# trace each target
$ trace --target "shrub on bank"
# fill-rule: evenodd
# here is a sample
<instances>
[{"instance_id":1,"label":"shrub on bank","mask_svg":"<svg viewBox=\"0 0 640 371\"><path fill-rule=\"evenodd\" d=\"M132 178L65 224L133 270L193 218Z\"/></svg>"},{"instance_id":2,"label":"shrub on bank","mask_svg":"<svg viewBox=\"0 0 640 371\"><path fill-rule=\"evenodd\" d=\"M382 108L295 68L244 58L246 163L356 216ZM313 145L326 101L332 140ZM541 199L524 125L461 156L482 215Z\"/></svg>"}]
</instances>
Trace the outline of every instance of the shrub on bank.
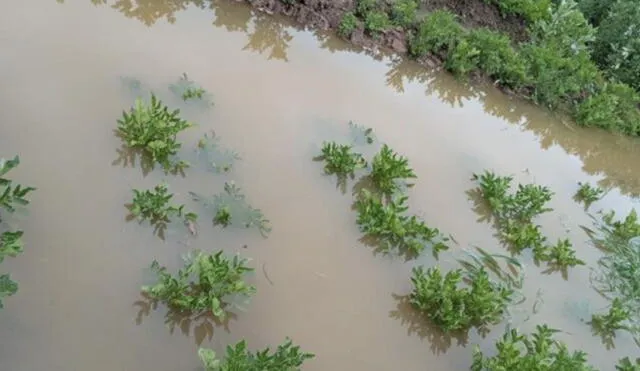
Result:
<instances>
[{"instance_id":1,"label":"shrub on bank","mask_svg":"<svg viewBox=\"0 0 640 371\"><path fill-rule=\"evenodd\" d=\"M640 105L640 95L634 89L627 85L619 83L609 83L604 85L603 89L597 93L589 97L577 105L575 114L577 123L584 126L589 126L598 127L609 130L616 131L635 136L640 135L640 112L637 107Z\"/></svg>"},{"instance_id":2,"label":"shrub on bank","mask_svg":"<svg viewBox=\"0 0 640 371\"><path fill-rule=\"evenodd\" d=\"M393 5L391 11L393 23L396 25L407 28L412 26L416 20L418 5L417 1L411 0L397 0Z\"/></svg>"},{"instance_id":3,"label":"shrub on bank","mask_svg":"<svg viewBox=\"0 0 640 371\"><path fill-rule=\"evenodd\" d=\"M513 14L518 15L530 22L535 22L548 17L552 3L552 0L486 0L484 1L498 6L503 15Z\"/></svg>"},{"instance_id":4,"label":"shrub on bank","mask_svg":"<svg viewBox=\"0 0 640 371\"><path fill-rule=\"evenodd\" d=\"M365 28L368 33L373 37L377 37L390 26L390 22L388 16L385 12L379 11L371 11L366 15L365 22Z\"/></svg>"},{"instance_id":5,"label":"shrub on bank","mask_svg":"<svg viewBox=\"0 0 640 371\"><path fill-rule=\"evenodd\" d=\"M527 80L526 75L526 67L524 61L515 49L511 46L511 41L507 35L484 28L480 28L470 33L470 42L480 51L477 58L479 68L489 76L500 81L501 84L511 87L517 87L525 85Z\"/></svg>"},{"instance_id":6,"label":"shrub on bank","mask_svg":"<svg viewBox=\"0 0 640 371\"><path fill-rule=\"evenodd\" d=\"M358 25L358 19L352 11L345 13L339 26L338 27L338 35L345 37L350 37L355 30L357 29Z\"/></svg>"},{"instance_id":7,"label":"shrub on bank","mask_svg":"<svg viewBox=\"0 0 640 371\"><path fill-rule=\"evenodd\" d=\"M441 10L437 10L425 17L419 26L416 34L410 41L409 49L411 54L416 57L421 57L432 53L437 54L445 50L450 49L465 35L465 31L461 25L457 22L455 15L448 11Z\"/></svg>"}]
</instances>

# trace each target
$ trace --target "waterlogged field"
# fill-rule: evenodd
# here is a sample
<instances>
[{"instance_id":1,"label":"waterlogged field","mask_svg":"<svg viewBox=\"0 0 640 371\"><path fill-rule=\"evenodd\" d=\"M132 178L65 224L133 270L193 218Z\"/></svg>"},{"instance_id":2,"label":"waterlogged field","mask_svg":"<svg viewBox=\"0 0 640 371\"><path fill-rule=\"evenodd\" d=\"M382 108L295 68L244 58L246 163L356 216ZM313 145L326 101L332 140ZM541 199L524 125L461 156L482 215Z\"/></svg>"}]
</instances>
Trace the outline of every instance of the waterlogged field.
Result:
<instances>
[{"instance_id":1,"label":"waterlogged field","mask_svg":"<svg viewBox=\"0 0 640 371\"><path fill-rule=\"evenodd\" d=\"M17 198L0 197L0 232L23 230L24 252L14 257L6 247L17 249L16 235L4 234L0 271L19 284L16 294L0 298L0 370L181 370L216 369L214 357L223 360L226 346L241 343L233 351L241 356L268 347L277 352L270 369L301 365L304 370L432 370L494 369L495 343L510 329L550 336L587 353L586 360L599 370L614 370L619 359L639 354L636 341L638 290L628 284L640 265L621 244L640 232L633 216L619 225L636 205L640 189L637 140L584 129L486 87L471 86L393 56L356 50L327 34L300 30L285 22L231 2L206 2L201 10L191 2L69 2L9 0L0 5L1 30L0 158L20 157L20 163L0 166L1 186L36 186L13 214L6 207ZM611 233L602 235L596 224L605 221ZM579 356L565 369L578 370ZM608 269L626 263L627 271Z\"/></svg>"}]
</instances>

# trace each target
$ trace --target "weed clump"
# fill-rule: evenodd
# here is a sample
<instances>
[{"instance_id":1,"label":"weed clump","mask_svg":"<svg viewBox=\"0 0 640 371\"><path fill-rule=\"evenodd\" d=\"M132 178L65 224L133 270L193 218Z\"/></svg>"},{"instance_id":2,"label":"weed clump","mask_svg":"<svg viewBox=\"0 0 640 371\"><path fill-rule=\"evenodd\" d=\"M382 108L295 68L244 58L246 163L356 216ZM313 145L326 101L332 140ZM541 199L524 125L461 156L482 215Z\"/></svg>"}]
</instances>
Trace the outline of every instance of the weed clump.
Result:
<instances>
[{"instance_id":1,"label":"weed clump","mask_svg":"<svg viewBox=\"0 0 640 371\"><path fill-rule=\"evenodd\" d=\"M593 314L590 324L594 333L602 337L603 341L608 344L612 343L617 330L633 330L633 326L630 322L631 318L631 313L629 309L623 305L623 303L620 298L615 298L612 302L608 312L605 314Z\"/></svg>"},{"instance_id":2,"label":"weed clump","mask_svg":"<svg viewBox=\"0 0 640 371\"><path fill-rule=\"evenodd\" d=\"M477 66L489 76L499 81L502 85L511 87L513 88L523 86L527 83L526 66L525 61L513 47L508 36L485 28L480 28L470 32L469 37L469 42L477 52L476 58Z\"/></svg>"},{"instance_id":3,"label":"weed clump","mask_svg":"<svg viewBox=\"0 0 640 371\"><path fill-rule=\"evenodd\" d=\"M567 238L563 240L560 240L554 245L546 247L537 251L534 249L534 255L537 260L544 261L550 265L559 269L565 270L568 268L587 264L582 260L577 258L571 243Z\"/></svg>"},{"instance_id":4,"label":"weed clump","mask_svg":"<svg viewBox=\"0 0 640 371\"><path fill-rule=\"evenodd\" d=\"M370 11L366 16L364 21L365 29L373 38L378 38L382 32L389 28L390 24L389 18L386 12L380 11Z\"/></svg>"},{"instance_id":5,"label":"weed clump","mask_svg":"<svg viewBox=\"0 0 640 371\"><path fill-rule=\"evenodd\" d=\"M595 369L587 363L586 354L582 351L570 352L567 346L563 342L553 339L554 334L559 331L550 328L546 325L538 325L535 332L529 336L523 335L514 329L506 333L496 344L497 354L491 357L485 356L476 345L473 355L472 371L530 370L547 371L565 370L580 371L595 371Z\"/></svg>"},{"instance_id":6,"label":"weed clump","mask_svg":"<svg viewBox=\"0 0 640 371\"><path fill-rule=\"evenodd\" d=\"M640 95L634 89L627 85L619 83L607 83L596 93L591 95L576 106L576 120L579 125L590 127L599 127L607 130L619 132L632 136L636 136L640 135L640 111L638 108L640 104Z\"/></svg>"},{"instance_id":7,"label":"weed clump","mask_svg":"<svg viewBox=\"0 0 640 371\"><path fill-rule=\"evenodd\" d=\"M187 162L173 159L182 145L177 141L177 134L194 125L179 117L180 110L171 111L152 93L150 103L144 102L141 98L136 99L134 106L129 112L123 112L123 117L118 120L117 134L124 140L128 147L140 150L154 163L158 163L164 168L165 172L174 171L180 171L189 166Z\"/></svg>"},{"instance_id":8,"label":"weed clump","mask_svg":"<svg viewBox=\"0 0 640 371\"><path fill-rule=\"evenodd\" d=\"M340 145L334 142L326 142L322 144L321 155L321 159L325 161L325 165L324 170L327 175L335 174L339 177L343 177L350 176L353 180L355 170L366 167L367 163L361 154L352 152L352 146L348 145Z\"/></svg>"},{"instance_id":9,"label":"weed clump","mask_svg":"<svg viewBox=\"0 0 640 371\"><path fill-rule=\"evenodd\" d=\"M184 212L184 205L177 206L170 203L174 195L169 192L166 184L159 184L152 190L133 190L134 196L129 208L133 216L142 222L148 220L153 224L158 222L162 222L166 223L170 222L173 216L183 217L186 222L195 222L198 216L192 212Z\"/></svg>"},{"instance_id":10,"label":"weed clump","mask_svg":"<svg viewBox=\"0 0 640 371\"><path fill-rule=\"evenodd\" d=\"M194 255L188 256L185 260L185 266L174 276L167 272L167 267L161 267L157 261L152 262L151 268L158 277L158 282L151 286L145 286L141 289L153 300L160 301L177 310L192 313L199 313L210 311L212 315L221 320L227 318L229 307L233 304L229 301L229 296L234 295L249 297L256 292L255 287L247 284L244 280L246 274L254 270L246 265L248 260L235 256L231 259L224 256L222 250L214 254L207 254L199 251Z\"/></svg>"},{"instance_id":11,"label":"weed clump","mask_svg":"<svg viewBox=\"0 0 640 371\"><path fill-rule=\"evenodd\" d=\"M358 20L356 16L353 12L348 12L344 14L342 19L338 27L338 34L343 37L350 37L355 30L357 29L358 25Z\"/></svg>"},{"instance_id":12,"label":"weed clump","mask_svg":"<svg viewBox=\"0 0 640 371\"><path fill-rule=\"evenodd\" d=\"M414 215L409 217L405 214L408 209L406 205L408 196L395 196L385 204L381 198L366 190L362 190L360 195L355 204L358 213L357 223L361 231L367 235L379 240L382 252L387 252L394 249L411 256L418 256L426 246L431 245L436 256L440 251L449 249L445 242L449 240L441 236L438 229L428 227L423 220Z\"/></svg>"},{"instance_id":13,"label":"weed clump","mask_svg":"<svg viewBox=\"0 0 640 371\"><path fill-rule=\"evenodd\" d=\"M291 340L287 338L285 342L279 346L274 352L268 348L254 353L248 350L246 341L242 340L233 346L227 346L226 350L226 354L223 359L219 359L213 350L201 348L198 353L206 371L229 371L233 370L252 371L290 371L299 370L305 361L314 357L313 354L302 352L299 346L294 346Z\"/></svg>"},{"instance_id":14,"label":"weed clump","mask_svg":"<svg viewBox=\"0 0 640 371\"><path fill-rule=\"evenodd\" d=\"M459 269L447 272L444 276L438 267L428 269L425 271L423 267L413 268L413 275L411 279L414 287L410 297L410 301L414 307L424 314L445 332L464 330L474 326L483 327L500 321L505 313L508 305L511 301L514 290L504 285L500 285L490 280L487 271L483 268L475 271L472 277L468 277L471 287L460 287L463 280L463 270Z\"/></svg>"},{"instance_id":15,"label":"weed clump","mask_svg":"<svg viewBox=\"0 0 640 371\"><path fill-rule=\"evenodd\" d=\"M417 1L411 0L396 0L393 4L391 9L392 19L393 23L398 26L406 28L412 27L416 20L418 5Z\"/></svg>"},{"instance_id":16,"label":"weed clump","mask_svg":"<svg viewBox=\"0 0 640 371\"><path fill-rule=\"evenodd\" d=\"M390 196L396 192L400 187L398 183L399 180L417 178L414 172L409 166L408 159L399 155L392 150L386 143L382 148L379 153L374 156L372 163L371 179L379 191L385 195Z\"/></svg>"},{"instance_id":17,"label":"weed clump","mask_svg":"<svg viewBox=\"0 0 640 371\"><path fill-rule=\"evenodd\" d=\"M426 56L431 53L437 54L447 50L452 49L465 32L461 25L457 21L455 15L447 11L441 10L437 10L426 16L419 26L416 34L410 41L410 51L413 56L418 57Z\"/></svg>"},{"instance_id":18,"label":"weed clump","mask_svg":"<svg viewBox=\"0 0 640 371\"><path fill-rule=\"evenodd\" d=\"M36 189L32 187L25 187L19 184L14 184L13 181L5 177L7 173L18 166L20 162L19 156L15 156L14 158L9 160L0 157L0 211L15 212L17 207L29 205L29 200L25 198L30 193ZM23 251L23 245L22 241L23 231L10 231L5 230L0 233L0 264L8 257L15 257ZM12 280L9 274L0 274L0 309L3 308L3 299L16 293L18 289L18 284ZM2 214L0 214L0 222L2 222Z\"/></svg>"},{"instance_id":19,"label":"weed clump","mask_svg":"<svg viewBox=\"0 0 640 371\"><path fill-rule=\"evenodd\" d=\"M575 201L583 202L586 210L589 206L593 203L601 199L604 194L604 190L598 187L593 187L588 183L584 183L578 182L579 189L574 196Z\"/></svg>"}]
</instances>

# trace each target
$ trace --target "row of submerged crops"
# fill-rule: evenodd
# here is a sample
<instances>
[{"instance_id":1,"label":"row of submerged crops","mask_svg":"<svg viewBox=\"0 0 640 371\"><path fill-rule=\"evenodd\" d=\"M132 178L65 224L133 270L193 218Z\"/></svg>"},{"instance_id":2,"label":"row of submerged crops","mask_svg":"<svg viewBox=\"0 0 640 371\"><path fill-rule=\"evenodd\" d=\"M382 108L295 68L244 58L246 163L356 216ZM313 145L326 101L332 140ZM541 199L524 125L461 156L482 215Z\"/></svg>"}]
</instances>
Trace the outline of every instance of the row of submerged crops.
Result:
<instances>
[{"instance_id":1,"label":"row of submerged crops","mask_svg":"<svg viewBox=\"0 0 640 371\"><path fill-rule=\"evenodd\" d=\"M508 248L510 255L491 254L480 248L459 261L461 267L446 271L437 266L431 268L415 267L410 278L413 288L407 297L411 306L446 334L460 334L475 328L482 333L507 318L511 306L522 301L523 266L516 257L529 249L535 262L563 275L572 267L585 264L577 255L569 239L549 242L535 219L541 214L552 211L547 205L554 193L546 187L534 184L519 184L514 188L512 178L486 171L472 176L478 187L470 191L476 201L475 208L484 208L486 217L492 224L501 243ZM364 235L363 241L380 252L413 259L430 248L435 258L450 249L453 238L428 225L425 220L409 211L407 189L417 177L407 159L385 144L379 145L372 130L349 124L357 139L348 145L325 141L316 160L324 162L324 173L337 176L337 186L345 191L349 181L359 177L353 192L357 226ZM227 255L223 250L209 252L194 250L186 255L183 266L174 273L157 261L150 262L156 281L140 290L151 305L165 304L171 314L223 322L257 291L247 280L253 269L248 258ZM612 302L607 312L593 314L590 323L594 333L607 342L613 342L617 331L626 331L640 339L640 290L636 278L640 273L640 245L633 238L640 235L640 223L634 210L621 221L611 212L602 218L600 233L593 232L594 243L605 253L592 277L593 286ZM139 157L144 173L160 167L167 176L188 173L191 165L177 156L183 145L178 139L179 133L196 125L182 118L180 110L171 110L152 92L147 100L139 97L117 122L116 134L124 142L127 157ZM475 348L471 370L591 370L584 352L571 350L564 344L554 339L555 330L541 323L533 334L522 334L515 329L507 331L497 343L495 355L487 355ZM315 355L303 351L288 338L274 349L250 350L246 341L228 345L224 356L220 357L213 350L202 348L198 353L206 370L296 370ZM147 189L133 189L131 202L126 205L131 218L151 227L161 237L169 225L178 225L195 236L198 232L198 214L176 199L166 181ZM241 188L233 182L226 182L222 193L209 196L191 192L190 197L206 209L214 226L253 228L266 238L272 227L260 210L251 206ZM195 149L214 173L229 173L240 156L232 150L222 150L216 134L204 134ZM18 186L4 176L20 162L16 159L0 161L0 209L12 213L29 202L25 197L35 188ZM213 106L211 95L184 75L169 89L186 102L193 102L208 107ZM3 225L0 241L0 262L7 256L14 256L22 250L22 232ZM587 184L579 184L575 199L585 203L585 209L605 193ZM16 292L17 284L6 275L0 277L0 299ZM640 370L640 359L625 357L615 366L619 371ZM375 154L369 158L362 154L370 150Z\"/></svg>"},{"instance_id":2,"label":"row of submerged crops","mask_svg":"<svg viewBox=\"0 0 640 371\"><path fill-rule=\"evenodd\" d=\"M560 239L554 243L547 240L540 225L535 223L536 217L553 210L546 205L555 194L546 187L534 184L519 184L514 188L512 178L487 171L471 176L478 186L469 191L475 209L495 228L498 239L511 255L491 254L480 248L458 261L461 267L444 272L438 265L427 269L421 266L414 267L410 279L414 289L407 295L411 306L445 334L460 335L475 327L481 334L508 317L510 308L526 299L521 292L524 278L523 266L517 258L524 250L530 250L535 264L546 264L548 273L557 272L566 277L571 266L586 265L577 255L569 239ZM406 158L397 153L386 144L380 145L370 160L363 155L376 141L373 131L350 123L351 128L360 132L360 139L350 143L324 142L318 160L324 161L324 173L337 177L337 186L345 192L348 179L355 179L357 171L362 173L353 189L357 225L364 235L363 240L377 251L411 260L430 248L436 260L441 252L449 250L454 238L430 226L420 216L409 213L407 190L417 177ZM640 274L640 240L637 244L632 238L640 235L640 224L634 210L622 221L616 221L612 212L602 218L600 235L592 234L596 246L606 252L592 278L594 286L612 302L607 313L594 313L590 322L593 334L601 337L605 344L612 343L617 331L624 330L632 334L640 346L640 290L636 279ZM570 351L566 344L554 339L557 330L541 323L533 334L522 334L516 329L508 330L496 344L497 353L489 356L475 348L471 370L593 370L582 351ZM579 182L574 200L584 203L585 210L604 195L604 190ZM617 370L640 370L640 358L633 360L626 356L616 366Z\"/></svg>"},{"instance_id":3,"label":"row of submerged crops","mask_svg":"<svg viewBox=\"0 0 640 371\"><path fill-rule=\"evenodd\" d=\"M634 136L640 135L640 66L638 60L640 52L640 8L634 0L603 1L583 0L578 2L571 0L554 1L550 0L484 0L497 6L504 16L515 15L526 21L526 41L515 42L508 34L486 28L467 29L461 23L458 17L448 10L436 10L425 15L420 1L414 0L383 1L379 0L356 0L354 9L345 13L337 30L340 35L347 38L360 29L374 39L380 39L389 30L402 30L408 41L409 54L417 60L433 54L443 60L445 68L461 78L480 73L487 76L498 85L545 106L567 112L582 126L598 127Z\"/></svg>"}]
</instances>

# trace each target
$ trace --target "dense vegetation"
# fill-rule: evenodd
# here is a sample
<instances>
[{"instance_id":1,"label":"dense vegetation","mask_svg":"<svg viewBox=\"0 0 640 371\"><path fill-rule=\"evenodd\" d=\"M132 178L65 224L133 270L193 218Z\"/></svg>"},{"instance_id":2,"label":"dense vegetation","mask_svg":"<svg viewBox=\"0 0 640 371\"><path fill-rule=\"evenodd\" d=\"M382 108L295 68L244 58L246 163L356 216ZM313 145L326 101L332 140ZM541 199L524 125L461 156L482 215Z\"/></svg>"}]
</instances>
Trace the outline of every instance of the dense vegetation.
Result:
<instances>
[{"instance_id":1,"label":"dense vegetation","mask_svg":"<svg viewBox=\"0 0 640 371\"><path fill-rule=\"evenodd\" d=\"M394 26L402 27L409 36L409 54L418 59L432 54L444 60L444 68L461 77L482 73L499 85L548 107L561 109L573 115L580 125L598 127L635 136L640 135L640 9L634 0L609 1L583 0L577 4L574 0L555 1L513 0L502 1L484 0L497 6L503 14L517 15L527 21L529 39L517 44L506 34L484 28L470 29L463 27L456 15L446 10L436 10L419 19L417 13L418 3L412 0L400 0L389 4L374 0L358 0L355 13L346 13L337 31L347 38L359 27L362 19L364 30L374 38Z\"/></svg>"},{"instance_id":2,"label":"dense vegetation","mask_svg":"<svg viewBox=\"0 0 640 371\"><path fill-rule=\"evenodd\" d=\"M0 158L0 211L11 213L15 212L18 207L25 206L30 202L25 197L36 188L31 187L25 187L19 184L16 184L11 180L5 177L10 171L19 165L21 159L17 156L10 160ZM5 230L3 222L3 215L0 213L0 264L8 257L15 257L24 250L22 240L23 232L19 230ZM3 299L16 293L19 285L7 274L0 274L0 308L3 308Z\"/></svg>"}]
</instances>

